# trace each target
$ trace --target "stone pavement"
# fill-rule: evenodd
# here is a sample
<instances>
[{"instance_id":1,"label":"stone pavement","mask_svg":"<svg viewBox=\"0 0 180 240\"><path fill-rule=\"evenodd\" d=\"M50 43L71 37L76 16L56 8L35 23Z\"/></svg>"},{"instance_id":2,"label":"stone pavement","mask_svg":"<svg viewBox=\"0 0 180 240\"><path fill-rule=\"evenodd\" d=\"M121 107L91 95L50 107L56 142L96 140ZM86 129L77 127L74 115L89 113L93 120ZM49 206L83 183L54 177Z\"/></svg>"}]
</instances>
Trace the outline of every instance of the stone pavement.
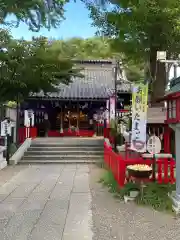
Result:
<instances>
[{"instance_id":1,"label":"stone pavement","mask_svg":"<svg viewBox=\"0 0 180 240\"><path fill-rule=\"evenodd\" d=\"M32 166L18 166L8 168L5 170L6 174L2 172L2 176L7 177L3 183L3 177L0 178L1 183L0 192L0 240L55 240L92 239L91 222L92 217L91 210L91 196L89 187L88 170L89 172L88 166L68 165L36 165Z\"/></svg>"},{"instance_id":2,"label":"stone pavement","mask_svg":"<svg viewBox=\"0 0 180 240\"><path fill-rule=\"evenodd\" d=\"M174 219L170 216L158 213L145 208L138 207L131 203L126 205L114 199L110 193L99 184L97 182L100 176L100 171L96 166L80 165L55 165L40 165L24 166L18 165L14 167L8 167L0 172L0 240L81 240L85 239L90 240L110 240L114 239L133 240L150 240L154 239L163 240L180 240L180 229L179 227L180 221Z\"/></svg>"}]
</instances>

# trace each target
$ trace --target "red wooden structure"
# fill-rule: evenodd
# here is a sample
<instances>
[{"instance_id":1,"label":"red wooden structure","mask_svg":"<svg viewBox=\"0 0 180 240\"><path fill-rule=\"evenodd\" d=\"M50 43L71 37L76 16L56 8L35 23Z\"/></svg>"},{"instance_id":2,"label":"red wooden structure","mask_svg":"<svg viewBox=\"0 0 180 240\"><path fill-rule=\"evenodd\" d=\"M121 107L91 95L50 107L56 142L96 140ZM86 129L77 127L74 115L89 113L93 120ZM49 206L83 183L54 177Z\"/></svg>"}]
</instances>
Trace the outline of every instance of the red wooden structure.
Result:
<instances>
[{"instance_id":1,"label":"red wooden structure","mask_svg":"<svg viewBox=\"0 0 180 240\"><path fill-rule=\"evenodd\" d=\"M95 131L91 130L79 130L78 132L76 131L65 131L62 133L61 133L57 131L48 131L48 137L71 137L75 136L84 137L92 137L95 133ZM38 137L37 136L37 128L35 127L28 128L24 127L23 128L19 128L19 133L18 131L19 137L19 143L23 143L27 137L34 138ZM29 133L29 136L27 136L27 129Z\"/></svg>"},{"instance_id":2,"label":"red wooden structure","mask_svg":"<svg viewBox=\"0 0 180 240\"><path fill-rule=\"evenodd\" d=\"M136 158L129 158L124 156L120 154L115 153L112 149L112 147L107 145L107 143L104 143L104 161L106 165L112 172L117 182L120 187L123 187L127 180L126 171L127 171L127 167L128 165L141 164L147 164L151 166L153 163L153 159L143 159L140 155ZM156 160L157 169L156 180L159 184L166 183L171 183L171 184L175 183L175 177L174 172L175 166L175 162L173 158L169 159L160 159L160 158ZM149 179L150 182L153 179Z\"/></svg>"},{"instance_id":3,"label":"red wooden structure","mask_svg":"<svg viewBox=\"0 0 180 240\"><path fill-rule=\"evenodd\" d=\"M37 129L36 127L32 127L28 128L24 127L23 128L19 128L18 135L19 139L19 143L23 143L27 137L32 138L36 138L37 136ZM29 134L29 136L27 136L27 131Z\"/></svg>"},{"instance_id":4,"label":"red wooden structure","mask_svg":"<svg viewBox=\"0 0 180 240\"><path fill-rule=\"evenodd\" d=\"M48 137L74 137L72 136L76 137L74 136L85 137L92 137L95 133L95 131L91 130L87 130L71 131L65 131L65 129L63 133L61 133L57 131L48 131Z\"/></svg>"}]
</instances>

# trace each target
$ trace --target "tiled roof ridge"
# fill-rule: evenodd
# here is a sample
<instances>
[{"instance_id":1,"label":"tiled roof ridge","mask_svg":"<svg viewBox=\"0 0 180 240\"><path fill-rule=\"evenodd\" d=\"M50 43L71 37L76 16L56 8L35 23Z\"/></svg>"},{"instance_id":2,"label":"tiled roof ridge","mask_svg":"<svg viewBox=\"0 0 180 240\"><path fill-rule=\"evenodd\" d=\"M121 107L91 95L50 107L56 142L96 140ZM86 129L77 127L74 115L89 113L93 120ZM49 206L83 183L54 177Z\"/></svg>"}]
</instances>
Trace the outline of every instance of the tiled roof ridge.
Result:
<instances>
[{"instance_id":1,"label":"tiled roof ridge","mask_svg":"<svg viewBox=\"0 0 180 240\"><path fill-rule=\"evenodd\" d=\"M89 59L85 60L73 60L74 63L89 64L113 64L114 62L114 60L112 59L98 59L94 60L96 59L88 60Z\"/></svg>"}]
</instances>

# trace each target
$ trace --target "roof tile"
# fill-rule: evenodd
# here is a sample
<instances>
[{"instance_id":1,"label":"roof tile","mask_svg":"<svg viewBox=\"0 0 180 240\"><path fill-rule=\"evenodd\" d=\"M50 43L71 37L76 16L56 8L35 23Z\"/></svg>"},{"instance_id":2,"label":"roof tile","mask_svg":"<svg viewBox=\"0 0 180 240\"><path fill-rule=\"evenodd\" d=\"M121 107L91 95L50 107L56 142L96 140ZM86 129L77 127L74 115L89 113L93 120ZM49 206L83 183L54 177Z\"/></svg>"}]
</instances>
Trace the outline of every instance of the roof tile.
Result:
<instances>
[{"instance_id":1,"label":"roof tile","mask_svg":"<svg viewBox=\"0 0 180 240\"><path fill-rule=\"evenodd\" d=\"M96 99L107 98L113 94L114 90L114 79L113 74L112 67L106 68L96 67L98 68L89 68L91 69L86 68L81 72L84 76L83 78L77 77L72 79L72 82L68 85L60 84L59 88L60 90L56 92L47 93L47 97L57 98L64 99L73 99L77 98L86 99L90 99L94 98ZM118 91L123 92L130 92L131 90L131 86L129 82L125 79L126 80L122 81L122 84L117 87ZM41 93L34 93L29 96L31 97L45 97L44 92L39 92Z\"/></svg>"}]
</instances>

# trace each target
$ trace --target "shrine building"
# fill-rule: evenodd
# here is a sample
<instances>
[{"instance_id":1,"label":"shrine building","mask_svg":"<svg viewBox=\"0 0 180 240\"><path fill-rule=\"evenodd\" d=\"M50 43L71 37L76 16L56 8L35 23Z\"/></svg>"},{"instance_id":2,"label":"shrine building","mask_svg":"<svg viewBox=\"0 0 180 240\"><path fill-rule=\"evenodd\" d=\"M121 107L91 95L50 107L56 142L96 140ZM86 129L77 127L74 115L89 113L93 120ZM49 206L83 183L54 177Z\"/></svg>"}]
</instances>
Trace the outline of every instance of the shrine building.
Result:
<instances>
[{"instance_id":1,"label":"shrine building","mask_svg":"<svg viewBox=\"0 0 180 240\"><path fill-rule=\"evenodd\" d=\"M104 112L108 109L107 102L111 96L114 96L115 88L115 80L114 62L109 60L89 60L87 61L76 61L76 66L82 68L83 68L82 73L84 76L83 78L77 77L73 78L71 83L68 85L61 84L59 91L44 94L43 92L31 94L29 98L24 101L21 105L20 112L20 127L24 127L24 110L28 109L32 109L34 113L34 126L37 131L37 136L44 136L42 124L45 118L48 118L50 124L48 134L48 136L62 136L75 135L77 131L80 136L90 136L94 134L94 129L92 128L92 124L95 115L99 123L102 123L101 119ZM126 78L124 71L117 77L121 80L121 84L118 87L117 92L118 96L117 105L117 109L123 109L127 106L130 106L131 96L131 84Z\"/></svg>"}]
</instances>

